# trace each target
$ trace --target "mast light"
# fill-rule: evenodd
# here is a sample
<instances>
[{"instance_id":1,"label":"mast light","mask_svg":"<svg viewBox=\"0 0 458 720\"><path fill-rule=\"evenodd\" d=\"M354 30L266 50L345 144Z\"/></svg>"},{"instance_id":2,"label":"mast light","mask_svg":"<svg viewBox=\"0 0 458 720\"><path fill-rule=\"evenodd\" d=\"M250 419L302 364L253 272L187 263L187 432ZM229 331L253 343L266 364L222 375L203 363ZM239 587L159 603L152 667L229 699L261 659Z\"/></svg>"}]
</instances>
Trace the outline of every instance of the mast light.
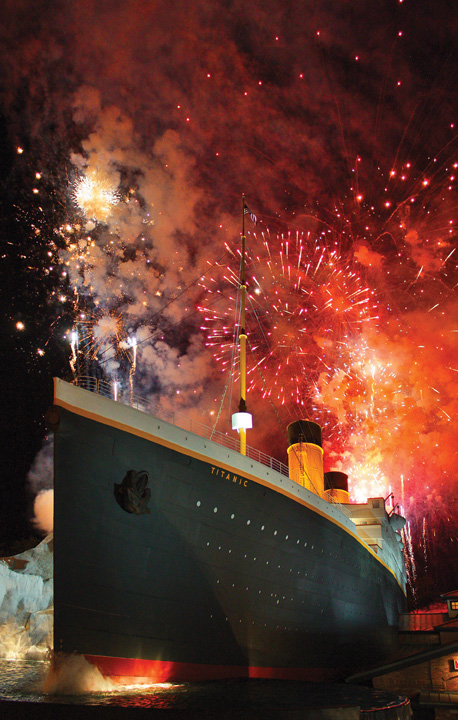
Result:
<instances>
[{"instance_id":1,"label":"mast light","mask_svg":"<svg viewBox=\"0 0 458 720\"><path fill-rule=\"evenodd\" d=\"M251 413L245 412L237 412L232 415L232 429L239 431L242 429L246 430L252 428L252 417Z\"/></svg>"}]
</instances>

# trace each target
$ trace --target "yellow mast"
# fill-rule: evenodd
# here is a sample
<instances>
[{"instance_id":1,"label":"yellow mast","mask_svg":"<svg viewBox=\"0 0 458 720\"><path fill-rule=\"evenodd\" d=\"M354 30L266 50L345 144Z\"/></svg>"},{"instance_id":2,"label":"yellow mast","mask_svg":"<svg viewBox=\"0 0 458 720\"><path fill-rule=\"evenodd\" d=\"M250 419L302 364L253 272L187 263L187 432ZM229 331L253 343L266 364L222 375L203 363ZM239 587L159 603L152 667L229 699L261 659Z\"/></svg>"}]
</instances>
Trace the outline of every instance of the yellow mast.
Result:
<instances>
[{"instance_id":1,"label":"yellow mast","mask_svg":"<svg viewBox=\"0 0 458 720\"><path fill-rule=\"evenodd\" d=\"M246 286L245 281L245 248L246 244L245 227L245 198L242 194L242 225L241 248L241 260L240 281L241 297L240 320L239 345L240 345L240 396L238 412L233 414L232 419L232 428L238 430L240 442L240 453L246 456L246 430L252 427L252 418L251 414L247 412L246 397L246 344L247 338L245 326Z\"/></svg>"}]
</instances>

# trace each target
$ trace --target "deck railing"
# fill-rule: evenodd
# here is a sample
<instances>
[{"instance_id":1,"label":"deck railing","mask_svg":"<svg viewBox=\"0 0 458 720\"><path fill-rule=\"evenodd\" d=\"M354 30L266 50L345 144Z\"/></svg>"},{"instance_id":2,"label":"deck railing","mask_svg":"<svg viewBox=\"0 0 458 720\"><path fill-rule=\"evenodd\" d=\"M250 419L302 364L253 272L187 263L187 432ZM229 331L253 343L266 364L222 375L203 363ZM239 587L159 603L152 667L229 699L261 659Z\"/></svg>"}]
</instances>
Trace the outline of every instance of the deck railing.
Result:
<instances>
[{"instance_id":1,"label":"deck railing","mask_svg":"<svg viewBox=\"0 0 458 720\"><path fill-rule=\"evenodd\" d=\"M161 406L159 402L146 399L124 390L115 381L111 383L104 380L89 376L79 376L72 382L80 387L122 403L159 418L171 424L230 449L239 452L240 448L238 437L230 436L194 420L183 414L173 412ZM246 456L272 469L286 477L290 477L288 466L274 458L252 447L246 445ZM351 510L330 498L326 500L331 504L338 507L347 517L351 517Z\"/></svg>"},{"instance_id":2,"label":"deck railing","mask_svg":"<svg viewBox=\"0 0 458 720\"><path fill-rule=\"evenodd\" d=\"M136 395L130 392L122 391L119 385L115 382L110 383L102 379L88 376L78 376L73 382L80 387L130 406L141 411L159 418L171 424L193 433L201 437L217 443L229 449L239 452L240 447L238 437L233 437L216 430L182 414L173 412L162 407L158 401L152 401ZM288 477L289 473L287 465L251 446L246 447L246 456Z\"/></svg>"}]
</instances>

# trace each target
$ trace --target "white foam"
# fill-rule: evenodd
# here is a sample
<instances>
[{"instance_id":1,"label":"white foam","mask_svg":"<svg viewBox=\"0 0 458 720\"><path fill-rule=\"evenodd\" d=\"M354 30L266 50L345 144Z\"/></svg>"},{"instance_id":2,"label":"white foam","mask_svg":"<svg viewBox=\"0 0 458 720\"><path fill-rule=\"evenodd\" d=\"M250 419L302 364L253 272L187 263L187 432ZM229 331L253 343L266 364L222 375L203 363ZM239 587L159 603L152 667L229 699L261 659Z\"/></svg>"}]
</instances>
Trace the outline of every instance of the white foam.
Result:
<instances>
[{"instance_id":1,"label":"white foam","mask_svg":"<svg viewBox=\"0 0 458 720\"><path fill-rule=\"evenodd\" d=\"M47 676L44 681L44 692L57 695L78 695L90 693L96 693L119 692L120 688L118 684L102 675L99 669L87 661L83 655L70 655L66 656L56 655L50 666Z\"/></svg>"}]
</instances>

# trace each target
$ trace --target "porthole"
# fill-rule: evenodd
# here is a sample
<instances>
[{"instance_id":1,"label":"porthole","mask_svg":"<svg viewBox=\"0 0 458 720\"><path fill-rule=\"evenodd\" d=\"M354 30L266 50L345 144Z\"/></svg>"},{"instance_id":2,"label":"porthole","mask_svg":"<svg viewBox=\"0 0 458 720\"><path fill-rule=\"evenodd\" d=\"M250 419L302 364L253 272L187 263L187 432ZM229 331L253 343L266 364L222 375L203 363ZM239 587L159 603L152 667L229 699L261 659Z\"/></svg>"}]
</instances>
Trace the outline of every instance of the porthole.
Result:
<instances>
[{"instance_id":1,"label":"porthole","mask_svg":"<svg viewBox=\"0 0 458 720\"><path fill-rule=\"evenodd\" d=\"M251 520L249 518L247 521L247 525L250 525L251 524Z\"/></svg>"},{"instance_id":2,"label":"porthole","mask_svg":"<svg viewBox=\"0 0 458 720\"><path fill-rule=\"evenodd\" d=\"M273 534L274 534L275 537L277 534L277 530L275 530Z\"/></svg>"},{"instance_id":3,"label":"porthole","mask_svg":"<svg viewBox=\"0 0 458 720\"><path fill-rule=\"evenodd\" d=\"M201 501L200 500L198 501L197 502L196 504L198 508L199 507L201 506Z\"/></svg>"},{"instance_id":4,"label":"porthole","mask_svg":"<svg viewBox=\"0 0 458 720\"><path fill-rule=\"evenodd\" d=\"M231 518L232 520L236 517L235 516L234 514L231 514Z\"/></svg>"},{"instance_id":5,"label":"porthole","mask_svg":"<svg viewBox=\"0 0 458 720\"><path fill-rule=\"evenodd\" d=\"M217 507L214 507L213 512L216 513L217 513L218 509Z\"/></svg>"},{"instance_id":6,"label":"porthole","mask_svg":"<svg viewBox=\"0 0 458 720\"><path fill-rule=\"evenodd\" d=\"M263 524L261 527L261 531L264 531L265 527Z\"/></svg>"}]
</instances>

